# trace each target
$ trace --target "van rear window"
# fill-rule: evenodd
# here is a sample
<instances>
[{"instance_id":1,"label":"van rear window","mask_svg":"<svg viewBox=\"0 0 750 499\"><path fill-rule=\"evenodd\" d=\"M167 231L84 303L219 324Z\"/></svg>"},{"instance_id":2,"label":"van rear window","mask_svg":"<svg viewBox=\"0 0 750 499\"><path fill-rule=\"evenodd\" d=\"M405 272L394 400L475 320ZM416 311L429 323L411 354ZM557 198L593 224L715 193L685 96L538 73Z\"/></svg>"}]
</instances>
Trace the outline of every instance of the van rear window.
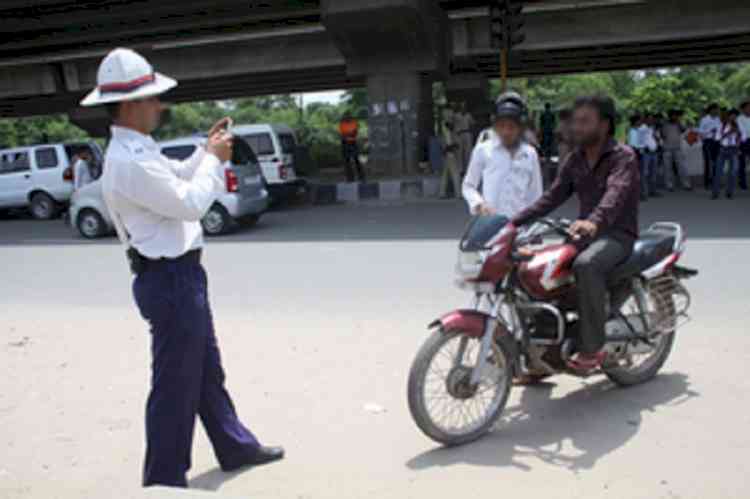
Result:
<instances>
[{"instance_id":1,"label":"van rear window","mask_svg":"<svg viewBox=\"0 0 750 499\"><path fill-rule=\"evenodd\" d=\"M171 159L178 160L182 161L190 157L194 153L196 149L196 145L184 145L182 146L176 146L166 147L161 150L162 154L167 157Z\"/></svg>"},{"instance_id":2,"label":"van rear window","mask_svg":"<svg viewBox=\"0 0 750 499\"><path fill-rule=\"evenodd\" d=\"M291 154L295 153L296 143L293 135L288 133L279 134L279 139L281 143L281 147L284 154Z\"/></svg>"},{"instance_id":3,"label":"van rear window","mask_svg":"<svg viewBox=\"0 0 750 499\"><path fill-rule=\"evenodd\" d=\"M271 136L269 133L260 133L258 134L250 134L242 136L248 143L256 154L260 156L267 155L271 155L276 154Z\"/></svg>"}]
</instances>

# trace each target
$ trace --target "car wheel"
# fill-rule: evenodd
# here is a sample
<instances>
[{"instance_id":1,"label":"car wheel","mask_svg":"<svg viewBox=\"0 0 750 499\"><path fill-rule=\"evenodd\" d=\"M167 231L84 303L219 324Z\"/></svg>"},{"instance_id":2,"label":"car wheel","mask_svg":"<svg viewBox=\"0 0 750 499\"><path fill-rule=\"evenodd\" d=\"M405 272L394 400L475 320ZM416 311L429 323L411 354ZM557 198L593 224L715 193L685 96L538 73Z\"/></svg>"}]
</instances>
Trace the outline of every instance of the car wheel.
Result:
<instances>
[{"instance_id":1,"label":"car wheel","mask_svg":"<svg viewBox=\"0 0 750 499\"><path fill-rule=\"evenodd\" d=\"M50 196L45 193L36 193L31 197L30 208L31 213L34 218L40 220L48 220L53 218L57 214L58 208L57 204Z\"/></svg>"},{"instance_id":2,"label":"car wheel","mask_svg":"<svg viewBox=\"0 0 750 499\"><path fill-rule=\"evenodd\" d=\"M232 225L232 219L224 207L219 204L214 204L201 220L204 232L210 236L215 236L224 234L228 232Z\"/></svg>"},{"instance_id":3,"label":"car wheel","mask_svg":"<svg viewBox=\"0 0 750 499\"><path fill-rule=\"evenodd\" d=\"M104 234L106 225L100 214L96 211L92 209L84 209L79 213L76 225L80 233L84 238L93 239L100 237Z\"/></svg>"}]
</instances>

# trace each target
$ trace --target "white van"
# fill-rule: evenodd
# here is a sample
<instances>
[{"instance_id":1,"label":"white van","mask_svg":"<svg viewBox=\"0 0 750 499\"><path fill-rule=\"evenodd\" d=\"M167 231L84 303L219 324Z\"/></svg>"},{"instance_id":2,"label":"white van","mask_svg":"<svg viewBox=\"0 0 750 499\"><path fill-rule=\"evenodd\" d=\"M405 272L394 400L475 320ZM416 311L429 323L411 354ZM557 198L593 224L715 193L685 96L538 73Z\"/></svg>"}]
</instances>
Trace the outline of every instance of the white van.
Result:
<instances>
[{"instance_id":1,"label":"white van","mask_svg":"<svg viewBox=\"0 0 750 499\"><path fill-rule=\"evenodd\" d=\"M67 206L73 192L73 158L82 151L89 151L95 160L102 163L102 152L98 145L92 142L82 142L78 143L34 145L0 150L0 209L8 209L29 207L34 218L44 220L53 218L63 208Z\"/></svg>"},{"instance_id":2,"label":"white van","mask_svg":"<svg viewBox=\"0 0 750 499\"><path fill-rule=\"evenodd\" d=\"M257 156L267 182L269 192L274 199L287 199L303 192L306 184L303 180L297 177L294 161L294 155L297 144L297 138L292 128L283 124L257 124L255 125L238 125L232 128L232 134L241 137L249 143Z\"/></svg>"}]
</instances>

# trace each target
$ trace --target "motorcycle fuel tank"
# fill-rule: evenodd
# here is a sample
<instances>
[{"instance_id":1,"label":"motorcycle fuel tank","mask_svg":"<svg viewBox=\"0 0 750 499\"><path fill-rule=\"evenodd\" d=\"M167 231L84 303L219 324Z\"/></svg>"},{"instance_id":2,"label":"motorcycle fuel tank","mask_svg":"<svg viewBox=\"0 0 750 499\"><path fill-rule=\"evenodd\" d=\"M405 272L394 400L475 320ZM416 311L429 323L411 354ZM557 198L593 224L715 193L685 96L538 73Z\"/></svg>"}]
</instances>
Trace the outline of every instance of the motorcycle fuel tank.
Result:
<instances>
[{"instance_id":1,"label":"motorcycle fuel tank","mask_svg":"<svg viewBox=\"0 0 750 499\"><path fill-rule=\"evenodd\" d=\"M568 293L575 282L572 267L573 262L578 253L577 248L571 244L559 244L545 247L535 254L533 259L520 265L519 278L524 290L537 300L545 300L558 298Z\"/></svg>"}]
</instances>

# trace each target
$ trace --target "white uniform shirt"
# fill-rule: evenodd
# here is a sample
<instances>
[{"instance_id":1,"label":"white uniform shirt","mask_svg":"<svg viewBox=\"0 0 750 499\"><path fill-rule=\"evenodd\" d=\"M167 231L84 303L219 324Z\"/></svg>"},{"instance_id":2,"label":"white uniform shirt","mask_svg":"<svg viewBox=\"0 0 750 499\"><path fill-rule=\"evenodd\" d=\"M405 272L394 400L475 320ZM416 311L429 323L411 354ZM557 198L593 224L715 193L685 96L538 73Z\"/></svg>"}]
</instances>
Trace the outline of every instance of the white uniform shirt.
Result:
<instances>
[{"instance_id":1,"label":"white uniform shirt","mask_svg":"<svg viewBox=\"0 0 750 499\"><path fill-rule=\"evenodd\" d=\"M701 137L705 140L707 139L718 140L720 131L722 129L722 125L721 121L719 117L714 117L710 115L705 115L701 120L699 126L699 130Z\"/></svg>"},{"instance_id":2,"label":"white uniform shirt","mask_svg":"<svg viewBox=\"0 0 750 499\"><path fill-rule=\"evenodd\" d=\"M540 165L536 149L523 141L514 156L506 149L497 135L493 133L489 140L478 143L474 149L462 189L463 196L467 202L471 212L475 213L480 204L486 203L500 214L511 218L532 204L541 197L543 188Z\"/></svg>"},{"instance_id":3,"label":"white uniform shirt","mask_svg":"<svg viewBox=\"0 0 750 499\"><path fill-rule=\"evenodd\" d=\"M223 175L225 169L215 155L206 153L200 146L195 154L183 162L171 160L162 155L158 146L152 138L130 129L112 126L112 139L107 149L102 184L104 197L114 224L118 223L117 215L130 237L130 245L136 248L143 256L154 259L162 257L174 258L203 245L202 228L199 222L224 187Z\"/></svg>"},{"instance_id":4,"label":"white uniform shirt","mask_svg":"<svg viewBox=\"0 0 750 499\"><path fill-rule=\"evenodd\" d=\"M656 141L655 132L653 128L645 124L644 124L638 129L639 135L639 142L642 148L646 149L650 152L656 152L658 148L657 142Z\"/></svg>"},{"instance_id":5,"label":"white uniform shirt","mask_svg":"<svg viewBox=\"0 0 750 499\"><path fill-rule=\"evenodd\" d=\"M628 133L628 145L632 148L638 151L643 148L640 138L640 133L639 128L631 127Z\"/></svg>"},{"instance_id":6,"label":"white uniform shirt","mask_svg":"<svg viewBox=\"0 0 750 499\"><path fill-rule=\"evenodd\" d=\"M745 140L750 139L750 115L741 114L738 118L737 121L741 131L742 131Z\"/></svg>"},{"instance_id":7,"label":"white uniform shirt","mask_svg":"<svg viewBox=\"0 0 750 499\"><path fill-rule=\"evenodd\" d=\"M722 128L720 142L721 146L726 147L736 147L741 145L741 144L746 138L741 128L738 127L736 131L731 128L729 123Z\"/></svg>"},{"instance_id":8,"label":"white uniform shirt","mask_svg":"<svg viewBox=\"0 0 750 499\"><path fill-rule=\"evenodd\" d=\"M77 190L93 181L90 172L88 163L84 159L80 159L75 162L73 169L74 173L74 189Z\"/></svg>"}]
</instances>

